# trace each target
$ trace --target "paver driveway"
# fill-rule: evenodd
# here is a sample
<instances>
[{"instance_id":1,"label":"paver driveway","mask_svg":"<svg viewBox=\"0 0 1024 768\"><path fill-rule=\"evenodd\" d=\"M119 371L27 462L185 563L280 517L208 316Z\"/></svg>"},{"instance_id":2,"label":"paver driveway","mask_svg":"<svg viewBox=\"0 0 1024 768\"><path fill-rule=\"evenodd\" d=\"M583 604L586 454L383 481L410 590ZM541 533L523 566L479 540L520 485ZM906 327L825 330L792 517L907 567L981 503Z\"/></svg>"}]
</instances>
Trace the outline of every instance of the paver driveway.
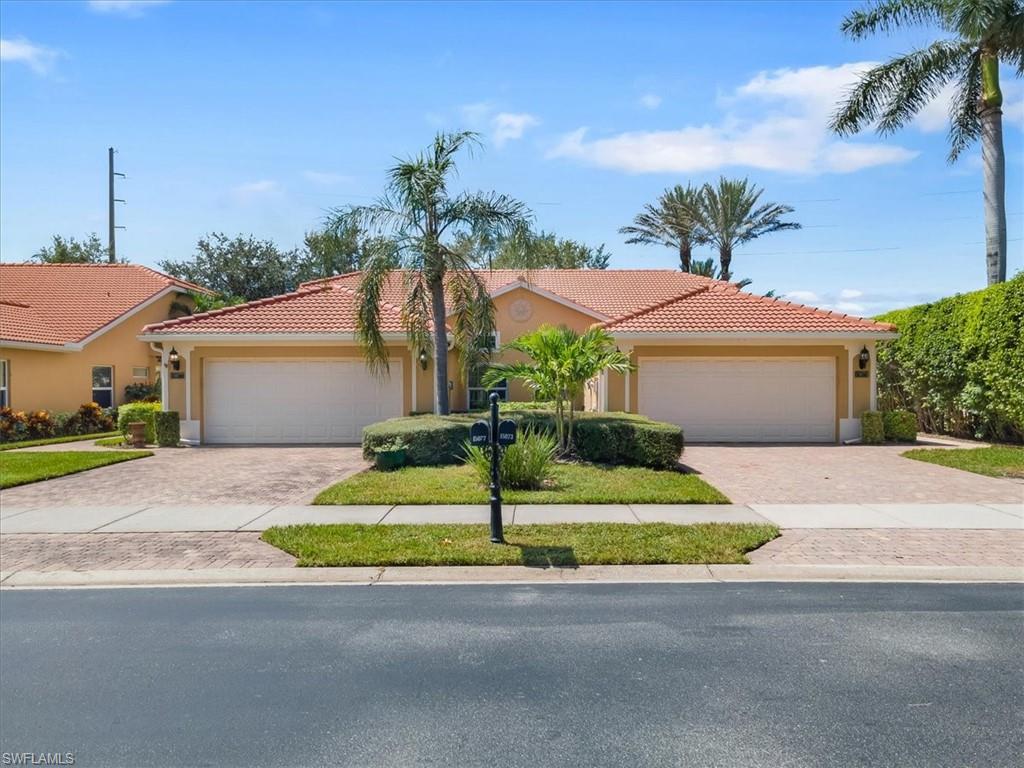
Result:
<instances>
[{"instance_id":1,"label":"paver driveway","mask_svg":"<svg viewBox=\"0 0 1024 768\"><path fill-rule=\"evenodd\" d=\"M685 447L682 462L738 504L783 503L1024 503L1024 481L989 477L901 457L907 446L817 445L694 445ZM939 444L929 445L922 441L922 447L943 447Z\"/></svg>"},{"instance_id":2,"label":"paver driveway","mask_svg":"<svg viewBox=\"0 0 1024 768\"><path fill-rule=\"evenodd\" d=\"M309 503L318 491L367 467L357 446L209 446L196 448L155 449L154 456L104 467L73 475L4 490L1 497L4 506L67 505L72 506L154 504L298 504Z\"/></svg>"}]
</instances>

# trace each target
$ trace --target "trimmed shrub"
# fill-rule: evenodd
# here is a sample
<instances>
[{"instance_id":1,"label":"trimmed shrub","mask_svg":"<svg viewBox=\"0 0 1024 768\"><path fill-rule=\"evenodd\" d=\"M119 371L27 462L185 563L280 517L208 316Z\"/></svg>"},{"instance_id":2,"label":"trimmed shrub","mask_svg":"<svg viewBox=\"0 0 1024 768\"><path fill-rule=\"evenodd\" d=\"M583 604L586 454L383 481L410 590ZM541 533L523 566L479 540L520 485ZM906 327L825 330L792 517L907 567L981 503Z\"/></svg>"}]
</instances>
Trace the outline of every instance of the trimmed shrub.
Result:
<instances>
[{"instance_id":1,"label":"trimmed shrub","mask_svg":"<svg viewBox=\"0 0 1024 768\"><path fill-rule=\"evenodd\" d=\"M180 441L180 422L179 413L174 411L156 411L154 415L156 444L162 447L176 447Z\"/></svg>"},{"instance_id":2,"label":"trimmed shrub","mask_svg":"<svg viewBox=\"0 0 1024 768\"><path fill-rule=\"evenodd\" d=\"M900 442L915 442L917 435L917 420L915 415L909 411L896 410L887 411L882 414L885 439Z\"/></svg>"},{"instance_id":3,"label":"trimmed shrub","mask_svg":"<svg viewBox=\"0 0 1024 768\"><path fill-rule=\"evenodd\" d=\"M94 402L82 404L77 412L70 415L64 423L64 430L66 435L87 434L111 431L115 429L115 421L110 414Z\"/></svg>"},{"instance_id":4,"label":"trimmed shrub","mask_svg":"<svg viewBox=\"0 0 1024 768\"><path fill-rule=\"evenodd\" d=\"M862 443L872 445L884 443L885 433L882 414L877 411L866 411L861 414Z\"/></svg>"},{"instance_id":5,"label":"trimmed shrub","mask_svg":"<svg viewBox=\"0 0 1024 768\"><path fill-rule=\"evenodd\" d=\"M1010 280L978 291L880 315L878 320L895 324L901 336L878 346L878 391L881 410L908 410L916 414L919 426L927 432L1019 442L1024 439L1024 345L1024 272Z\"/></svg>"},{"instance_id":6,"label":"trimmed shrub","mask_svg":"<svg viewBox=\"0 0 1024 768\"><path fill-rule=\"evenodd\" d=\"M558 442L553 434L527 426L518 433L517 442L505 448L500 466L500 476L503 489L536 490L541 488L545 480L551 477ZM490 451L466 442L463 446L466 463L473 467L484 487L490 485Z\"/></svg>"},{"instance_id":7,"label":"trimmed shrub","mask_svg":"<svg viewBox=\"0 0 1024 768\"><path fill-rule=\"evenodd\" d=\"M133 422L142 422L146 423L145 438L147 444L153 444L157 442L156 434L155 417L162 406L158 403L133 403L123 405L119 408L118 417L118 430L127 438L129 434L129 424Z\"/></svg>"},{"instance_id":8,"label":"trimmed shrub","mask_svg":"<svg viewBox=\"0 0 1024 768\"><path fill-rule=\"evenodd\" d=\"M683 449L683 432L678 426L652 421L641 416L623 413L580 413L574 425L576 453L580 459L597 463L618 464L656 468L671 468L677 464ZM460 463L465 455L463 444L468 441L470 426L483 414L457 414L445 417L431 416L402 417L373 424L365 429L363 435L363 456L372 462L379 446L400 439L406 444L407 465L443 465ZM503 410L503 416L516 421L521 430L532 429L538 432L554 433L553 413L534 409Z\"/></svg>"}]
</instances>

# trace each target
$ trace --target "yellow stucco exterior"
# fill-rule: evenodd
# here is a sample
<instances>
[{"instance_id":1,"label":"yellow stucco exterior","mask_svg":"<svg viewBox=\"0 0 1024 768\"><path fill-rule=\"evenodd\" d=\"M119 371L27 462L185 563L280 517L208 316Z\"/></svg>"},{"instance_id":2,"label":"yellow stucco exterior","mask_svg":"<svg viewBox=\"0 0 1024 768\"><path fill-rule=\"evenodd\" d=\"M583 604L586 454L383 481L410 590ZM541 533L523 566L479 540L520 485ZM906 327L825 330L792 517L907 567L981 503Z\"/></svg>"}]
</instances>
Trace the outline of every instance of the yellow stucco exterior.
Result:
<instances>
[{"instance_id":1,"label":"yellow stucco exterior","mask_svg":"<svg viewBox=\"0 0 1024 768\"><path fill-rule=\"evenodd\" d=\"M53 412L78 410L79 406L92 400L92 366L113 366L113 404L118 405L124 403L124 386L133 383L153 383L159 372L159 358L147 344L136 339L144 325L169 319L171 302L181 299L181 295L171 293L130 315L90 342L80 351L55 351L18 348L0 345L0 358L8 362L9 403L13 409L22 411L45 410ZM137 368L146 368L146 375L135 377L132 371Z\"/></svg>"}]
</instances>

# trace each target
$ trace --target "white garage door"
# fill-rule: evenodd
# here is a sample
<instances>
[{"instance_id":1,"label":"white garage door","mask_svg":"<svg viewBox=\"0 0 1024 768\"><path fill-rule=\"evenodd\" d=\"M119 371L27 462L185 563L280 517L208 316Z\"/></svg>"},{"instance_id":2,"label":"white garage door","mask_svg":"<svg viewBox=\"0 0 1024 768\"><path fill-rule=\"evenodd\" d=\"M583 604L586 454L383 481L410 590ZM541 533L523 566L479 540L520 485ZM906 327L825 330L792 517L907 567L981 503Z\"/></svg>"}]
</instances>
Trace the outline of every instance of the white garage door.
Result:
<instances>
[{"instance_id":1,"label":"white garage door","mask_svg":"<svg viewBox=\"0 0 1024 768\"><path fill-rule=\"evenodd\" d=\"M691 358L674 360L646 359L639 362L639 411L649 417L683 426L686 441L735 442L832 442L835 438L835 364L832 358Z\"/></svg>"},{"instance_id":2,"label":"white garage door","mask_svg":"<svg viewBox=\"0 0 1024 768\"><path fill-rule=\"evenodd\" d=\"M364 426L402 414L402 369L400 361L392 361L390 376L382 381L372 377L362 361L340 360L207 360L204 369L204 440L210 443L359 443Z\"/></svg>"}]
</instances>

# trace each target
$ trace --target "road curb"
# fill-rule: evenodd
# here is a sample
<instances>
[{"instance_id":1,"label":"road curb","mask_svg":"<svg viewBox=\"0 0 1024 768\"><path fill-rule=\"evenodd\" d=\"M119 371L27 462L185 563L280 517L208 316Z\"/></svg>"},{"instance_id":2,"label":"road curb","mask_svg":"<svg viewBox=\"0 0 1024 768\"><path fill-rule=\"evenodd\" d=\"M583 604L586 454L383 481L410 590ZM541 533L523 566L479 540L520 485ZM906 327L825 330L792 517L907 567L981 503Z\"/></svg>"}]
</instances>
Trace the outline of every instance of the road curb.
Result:
<instances>
[{"instance_id":1,"label":"road curb","mask_svg":"<svg viewBox=\"0 0 1024 768\"><path fill-rule=\"evenodd\" d=\"M0 589L235 586L291 585L329 585L374 586L428 584L548 584L647 583L833 582L1024 582L1024 567L937 566L779 565L651 565L647 566L583 566L575 568L534 568L522 566L349 568L274 568L170 570L17 571L3 574Z\"/></svg>"}]
</instances>

